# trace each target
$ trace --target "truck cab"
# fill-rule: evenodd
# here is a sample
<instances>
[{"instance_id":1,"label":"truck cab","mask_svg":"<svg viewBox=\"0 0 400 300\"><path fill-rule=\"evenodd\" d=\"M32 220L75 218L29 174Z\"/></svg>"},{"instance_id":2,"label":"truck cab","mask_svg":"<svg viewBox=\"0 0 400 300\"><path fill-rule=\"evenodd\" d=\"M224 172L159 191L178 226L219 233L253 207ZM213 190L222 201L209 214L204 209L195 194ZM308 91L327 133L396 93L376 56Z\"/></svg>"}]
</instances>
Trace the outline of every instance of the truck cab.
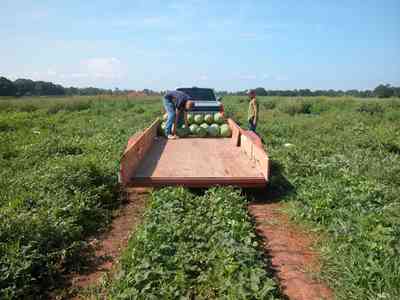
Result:
<instances>
[{"instance_id":1,"label":"truck cab","mask_svg":"<svg viewBox=\"0 0 400 300\"><path fill-rule=\"evenodd\" d=\"M191 111L201 113L214 113L219 112L224 113L224 108L220 98L217 99L213 90L209 88L203 88L193 87L191 88L178 88L177 90L185 93L191 96L195 104Z\"/></svg>"}]
</instances>

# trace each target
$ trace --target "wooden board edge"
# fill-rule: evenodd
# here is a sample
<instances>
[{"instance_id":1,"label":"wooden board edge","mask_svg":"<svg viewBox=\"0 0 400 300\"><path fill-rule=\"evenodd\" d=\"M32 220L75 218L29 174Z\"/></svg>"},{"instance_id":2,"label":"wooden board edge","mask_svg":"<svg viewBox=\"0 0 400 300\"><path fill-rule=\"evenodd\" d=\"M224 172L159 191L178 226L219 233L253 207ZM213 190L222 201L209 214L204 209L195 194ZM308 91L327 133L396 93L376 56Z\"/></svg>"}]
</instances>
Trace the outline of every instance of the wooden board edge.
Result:
<instances>
[{"instance_id":1,"label":"wooden board edge","mask_svg":"<svg viewBox=\"0 0 400 300\"><path fill-rule=\"evenodd\" d=\"M129 187L133 187L137 186L144 187L153 187L174 186L197 187L225 186L255 187L265 187L267 183L263 177L238 177L234 178L214 177L200 177L196 178L190 177L162 177L154 178L148 177L150 178L137 178L129 184Z\"/></svg>"},{"instance_id":2,"label":"wooden board edge","mask_svg":"<svg viewBox=\"0 0 400 300\"><path fill-rule=\"evenodd\" d=\"M141 132L138 132L131 136L128 140L128 142L123 152L121 159L122 159L127 152L145 135L152 131L157 129L161 122L161 121L158 117L151 125Z\"/></svg>"},{"instance_id":3,"label":"wooden board edge","mask_svg":"<svg viewBox=\"0 0 400 300\"><path fill-rule=\"evenodd\" d=\"M269 180L269 171L270 173L269 159L268 155L264 148L261 138L255 133L250 131L244 130L234 121L228 117L228 123L232 131L232 136L233 142L236 146L240 146L244 152L252 161L256 161L259 166L264 177L266 182L270 181Z\"/></svg>"},{"instance_id":4,"label":"wooden board edge","mask_svg":"<svg viewBox=\"0 0 400 300\"><path fill-rule=\"evenodd\" d=\"M236 146L240 146L240 137L242 129L240 128L236 122L235 122L230 118L228 118L227 121L230 128L232 132L232 137L231 137L233 145Z\"/></svg>"},{"instance_id":5,"label":"wooden board edge","mask_svg":"<svg viewBox=\"0 0 400 300\"><path fill-rule=\"evenodd\" d=\"M157 135L157 131L161 121L158 117L151 125L142 132L137 133L131 136L125 149L120 160L120 170L118 176L119 182L124 186L128 185L131 179L132 175L136 170L140 161L144 157L145 153L149 150L152 145L154 139Z\"/></svg>"}]
</instances>

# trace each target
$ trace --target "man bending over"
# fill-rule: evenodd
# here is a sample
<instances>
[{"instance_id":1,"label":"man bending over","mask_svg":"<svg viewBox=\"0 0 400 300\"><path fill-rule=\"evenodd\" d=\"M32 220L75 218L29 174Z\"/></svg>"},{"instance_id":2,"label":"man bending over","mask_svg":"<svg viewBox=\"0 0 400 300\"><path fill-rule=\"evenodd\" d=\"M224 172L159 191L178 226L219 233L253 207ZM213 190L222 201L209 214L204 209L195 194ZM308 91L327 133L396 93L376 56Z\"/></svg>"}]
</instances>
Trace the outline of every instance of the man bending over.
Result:
<instances>
[{"instance_id":1,"label":"man bending over","mask_svg":"<svg viewBox=\"0 0 400 300\"><path fill-rule=\"evenodd\" d=\"M171 91L167 92L163 99L164 108L168 116L166 123L165 132L168 139L177 139L176 132L179 118L181 117L181 114L184 114L184 121L186 126L188 127L187 114L194 106L194 102L193 102L191 97L185 93L180 91L174 90L176 91Z\"/></svg>"}]
</instances>

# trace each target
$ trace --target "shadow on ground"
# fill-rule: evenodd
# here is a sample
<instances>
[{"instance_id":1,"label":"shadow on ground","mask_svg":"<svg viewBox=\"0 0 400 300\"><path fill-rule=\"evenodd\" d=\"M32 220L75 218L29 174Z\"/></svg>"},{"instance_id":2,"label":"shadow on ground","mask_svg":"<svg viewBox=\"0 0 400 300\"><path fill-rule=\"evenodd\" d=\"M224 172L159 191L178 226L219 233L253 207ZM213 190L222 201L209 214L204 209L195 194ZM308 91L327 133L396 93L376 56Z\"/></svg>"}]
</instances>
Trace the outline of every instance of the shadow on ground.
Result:
<instances>
[{"instance_id":1,"label":"shadow on ground","mask_svg":"<svg viewBox=\"0 0 400 300\"><path fill-rule=\"evenodd\" d=\"M272 160L270 162L270 176L268 184L265 188L249 188L243 189L243 193L249 201L253 201L258 203L263 202L274 203L279 202L283 200L291 195L296 193L296 189L284 175L283 167L278 161Z\"/></svg>"}]
</instances>

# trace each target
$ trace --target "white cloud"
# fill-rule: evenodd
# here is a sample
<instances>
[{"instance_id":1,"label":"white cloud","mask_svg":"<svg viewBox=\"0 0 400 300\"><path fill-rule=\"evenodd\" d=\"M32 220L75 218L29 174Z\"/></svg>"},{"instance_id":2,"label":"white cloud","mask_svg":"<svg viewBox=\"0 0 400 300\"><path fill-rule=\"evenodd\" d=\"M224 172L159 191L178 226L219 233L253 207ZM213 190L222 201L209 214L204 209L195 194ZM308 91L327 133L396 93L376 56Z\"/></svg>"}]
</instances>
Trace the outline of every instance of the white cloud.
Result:
<instances>
[{"instance_id":1,"label":"white cloud","mask_svg":"<svg viewBox=\"0 0 400 300\"><path fill-rule=\"evenodd\" d=\"M123 77L124 73L122 64L120 60L116 58L112 57L110 58L92 58L82 61L81 64L86 73L91 77L107 79L117 79Z\"/></svg>"},{"instance_id":2,"label":"white cloud","mask_svg":"<svg viewBox=\"0 0 400 300\"><path fill-rule=\"evenodd\" d=\"M46 73L48 76L52 77L57 76L57 72L52 69L48 69Z\"/></svg>"},{"instance_id":3,"label":"white cloud","mask_svg":"<svg viewBox=\"0 0 400 300\"><path fill-rule=\"evenodd\" d=\"M257 79L257 76L256 75L246 74L241 74L243 75L239 75L238 78L238 79L243 80L253 80Z\"/></svg>"},{"instance_id":4,"label":"white cloud","mask_svg":"<svg viewBox=\"0 0 400 300\"><path fill-rule=\"evenodd\" d=\"M200 80L203 81L205 81L209 79L209 77L208 76L203 74L203 75L200 76Z\"/></svg>"},{"instance_id":5,"label":"white cloud","mask_svg":"<svg viewBox=\"0 0 400 300\"><path fill-rule=\"evenodd\" d=\"M68 74L61 74L60 77L66 79L73 78L71 79L87 78L89 77L89 74L85 73L72 73Z\"/></svg>"},{"instance_id":6,"label":"white cloud","mask_svg":"<svg viewBox=\"0 0 400 300\"><path fill-rule=\"evenodd\" d=\"M27 71L13 74L9 74L9 78L15 79L18 78L28 78L34 80L49 81L62 84L66 86L71 85L85 86L89 85L108 84L114 83L124 79L126 74L125 69L121 61L114 57L105 57L92 58L66 66L50 66L41 70Z\"/></svg>"},{"instance_id":7,"label":"white cloud","mask_svg":"<svg viewBox=\"0 0 400 300\"><path fill-rule=\"evenodd\" d=\"M4 77L8 79L13 81L17 79L17 76L16 76L12 74L2 74L4 75L0 75L0 77Z\"/></svg>"},{"instance_id":8,"label":"white cloud","mask_svg":"<svg viewBox=\"0 0 400 300\"><path fill-rule=\"evenodd\" d=\"M289 79L287 76L283 75L278 75L277 77L276 75L274 79L277 81L288 81Z\"/></svg>"},{"instance_id":9,"label":"white cloud","mask_svg":"<svg viewBox=\"0 0 400 300\"><path fill-rule=\"evenodd\" d=\"M31 18L36 20L46 18L49 16L49 11L42 9L44 10L38 10L40 9L27 13Z\"/></svg>"},{"instance_id":10,"label":"white cloud","mask_svg":"<svg viewBox=\"0 0 400 300\"><path fill-rule=\"evenodd\" d=\"M273 75L266 74L262 75L262 78L267 80L280 81L288 81L289 79L289 77L285 75Z\"/></svg>"}]
</instances>

